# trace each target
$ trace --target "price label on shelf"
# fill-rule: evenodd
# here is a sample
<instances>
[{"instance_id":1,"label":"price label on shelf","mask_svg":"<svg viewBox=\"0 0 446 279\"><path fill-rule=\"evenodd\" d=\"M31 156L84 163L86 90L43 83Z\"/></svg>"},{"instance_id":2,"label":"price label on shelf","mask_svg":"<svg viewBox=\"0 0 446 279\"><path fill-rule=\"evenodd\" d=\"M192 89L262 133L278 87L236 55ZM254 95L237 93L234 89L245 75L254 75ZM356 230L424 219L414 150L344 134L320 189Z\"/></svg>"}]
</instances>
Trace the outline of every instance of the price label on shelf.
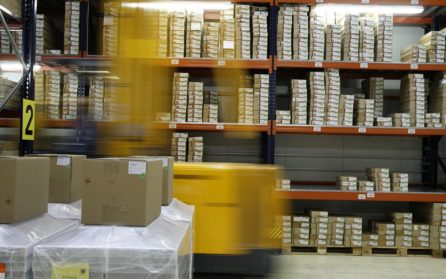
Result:
<instances>
[{"instance_id":1,"label":"price label on shelf","mask_svg":"<svg viewBox=\"0 0 446 279\"><path fill-rule=\"evenodd\" d=\"M362 0L362 4L369 4L369 0Z\"/></svg>"},{"instance_id":2,"label":"price label on shelf","mask_svg":"<svg viewBox=\"0 0 446 279\"><path fill-rule=\"evenodd\" d=\"M219 65L217 66L225 66L226 64L224 60L218 60L217 64Z\"/></svg>"},{"instance_id":3,"label":"price label on shelf","mask_svg":"<svg viewBox=\"0 0 446 279\"><path fill-rule=\"evenodd\" d=\"M316 0L316 3L324 3L324 0Z\"/></svg>"},{"instance_id":4,"label":"price label on shelf","mask_svg":"<svg viewBox=\"0 0 446 279\"><path fill-rule=\"evenodd\" d=\"M367 197L366 194L358 194L357 199L360 200L366 200Z\"/></svg>"},{"instance_id":5,"label":"price label on shelf","mask_svg":"<svg viewBox=\"0 0 446 279\"><path fill-rule=\"evenodd\" d=\"M416 129L414 128L409 128L408 130L408 134L415 134L416 133Z\"/></svg>"},{"instance_id":6,"label":"price label on shelf","mask_svg":"<svg viewBox=\"0 0 446 279\"><path fill-rule=\"evenodd\" d=\"M324 67L323 66L323 62L319 61L316 61L315 63L315 67L320 68Z\"/></svg>"},{"instance_id":7,"label":"price label on shelf","mask_svg":"<svg viewBox=\"0 0 446 279\"><path fill-rule=\"evenodd\" d=\"M176 127L177 127L175 122L170 122L169 125L169 129L176 129Z\"/></svg>"},{"instance_id":8,"label":"price label on shelf","mask_svg":"<svg viewBox=\"0 0 446 279\"><path fill-rule=\"evenodd\" d=\"M179 60L177 59L171 59L171 64L174 65L178 65L179 64Z\"/></svg>"},{"instance_id":9,"label":"price label on shelf","mask_svg":"<svg viewBox=\"0 0 446 279\"><path fill-rule=\"evenodd\" d=\"M410 69L414 70L418 69L418 63L411 63L410 65Z\"/></svg>"},{"instance_id":10,"label":"price label on shelf","mask_svg":"<svg viewBox=\"0 0 446 279\"><path fill-rule=\"evenodd\" d=\"M411 0L411 5L419 5L419 0Z\"/></svg>"},{"instance_id":11,"label":"price label on shelf","mask_svg":"<svg viewBox=\"0 0 446 279\"><path fill-rule=\"evenodd\" d=\"M321 126L314 126L313 129L314 132L321 132Z\"/></svg>"},{"instance_id":12,"label":"price label on shelf","mask_svg":"<svg viewBox=\"0 0 446 279\"><path fill-rule=\"evenodd\" d=\"M223 130L224 128L224 124L220 123L216 124L216 129L219 130Z\"/></svg>"},{"instance_id":13,"label":"price label on shelf","mask_svg":"<svg viewBox=\"0 0 446 279\"><path fill-rule=\"evenodd\" d=\"M375 192L367 192L366 196L367 194L367 198L374 198L375 196Z\"/></svg>"},{"instance_id":14,"label":"price label on shelf","mask_svg":"<svg viewBox=\"0 0 446 279\"><path fill-rule=\"evenodd\" d=\"M365 127L359 127L358 130L359 133L366 133L367 132L367 128Z\"/></svg>"},{"instance_id":15,"label":"price label on shelf","mask_svg":"<svg viewBox=\"0 0 446 279\"><path fill-rule=\"evenodd\" d=\"M368 68L368 63L364 62L363 62L361 63L360 64L360 68L364 69Z\"/></svg>"}]
</instances>

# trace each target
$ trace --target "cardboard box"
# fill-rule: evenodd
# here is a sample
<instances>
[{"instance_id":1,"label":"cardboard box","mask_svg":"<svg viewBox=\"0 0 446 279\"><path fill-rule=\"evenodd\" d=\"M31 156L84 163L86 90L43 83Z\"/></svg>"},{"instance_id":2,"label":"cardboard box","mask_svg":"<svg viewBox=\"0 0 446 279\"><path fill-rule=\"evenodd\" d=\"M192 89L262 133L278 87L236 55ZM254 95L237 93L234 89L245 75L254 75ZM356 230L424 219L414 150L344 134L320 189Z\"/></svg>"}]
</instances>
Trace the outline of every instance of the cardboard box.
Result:
<instances>
[{"instance_id":1,"label":"cardboard box","mask_svg":"<svg viewBox=\"0 0 446 279\"><path fill-rule=\"evenodd\" d=\"M48 158L27 157L0 157L0 176L2 180L0 184L1 199L0 206L0 223L11 223L23 221L39 216L47 212L48 205L49 175L50 170Z\"/></svg>"},{"instance_id":2,"label":"cardboard box","mask_svg":"<svg viewBox=\"0 0 446 279\"><path fill-rule=\"evenodd\" d=\"M50 165L49 178L49 195L48 202L53 203L71 203L82 198L83 172L83 162L86 157L85 155L52 154L40 154L32 156L39 156L48 157Z\"/></svg>"},{"instance_id":3,"label":"cardboard box","mask_svg":"<svg viewBox=\"0 0 446 279\"><path fill-rule=\"evenodd\" d=\"M159 216L161 208L162 190L162 177L163 173L161 160L150 161L139 159L124 158L122 159L88 159L84 161L84 181L82 211L82 224L88 224L146 226Z\"/></svg>"}]
</instances>

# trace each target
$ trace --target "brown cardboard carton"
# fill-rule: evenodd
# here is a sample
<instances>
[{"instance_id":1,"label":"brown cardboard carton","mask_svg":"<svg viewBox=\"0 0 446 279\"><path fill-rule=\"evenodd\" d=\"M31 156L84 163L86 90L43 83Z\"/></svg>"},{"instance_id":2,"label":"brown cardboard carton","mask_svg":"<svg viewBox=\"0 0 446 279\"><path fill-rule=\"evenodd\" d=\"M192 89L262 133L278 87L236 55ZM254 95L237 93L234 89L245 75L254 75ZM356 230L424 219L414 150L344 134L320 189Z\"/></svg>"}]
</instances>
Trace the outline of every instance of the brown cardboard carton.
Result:
<instances>
[{"instance_id":1,"label":"brown cardboard carton","mask_svg":"<svg viewBox=\"0 0 446 279\"><path fill-rule=\"evenodd\" d=\"M49 162L48 158L21 157L0 157L0 176L2 181L0 185L1 198L0 199L0 223L10 223L22 221L36 217L47 212L48 202L49 166Z\"/></svg>"},{"instance_id":2,"label":"brown cardboard carton","mask_svg":"<svg viewBox=\"0 0 446 279\"><path fill-rule=\"evenodd\" d=\"M100 159L84 160L84 178L82 212L82 224L89 224L118 225L141 226L146 226L159 216L161 208L162 186L162 164L161 160L129 159Z\"/></svg>"},{"instance_id":3,"label":"brown cardboard carton","mask_svg":"<svg viewBox=\"0 0 446 279\"><path fill-rule=\"evenodd\" d=\"M166 206L170 204L172 200L173 194L173 177L174 159L173 157L151 156L152 157L138 156L134 156L134 158L154 159L158 159L162 160L163 166L163 179L162 200L162 205Z\"/></svg>"},{"instance_id":4,"label":"brown cardboard carton","mask_svg":"<svg viewBox=\"0 0 446 279\"><path fill-rule=\"evenodd\" d=\"M83 161L87 157L83 155L47 154L41 154L32 156L41 156L48 157L50 162L49 181L49 195L48 202L53 203L70 203L78 200L82 198L81 192L82 194Z\"/></svg>"}]
</instances>

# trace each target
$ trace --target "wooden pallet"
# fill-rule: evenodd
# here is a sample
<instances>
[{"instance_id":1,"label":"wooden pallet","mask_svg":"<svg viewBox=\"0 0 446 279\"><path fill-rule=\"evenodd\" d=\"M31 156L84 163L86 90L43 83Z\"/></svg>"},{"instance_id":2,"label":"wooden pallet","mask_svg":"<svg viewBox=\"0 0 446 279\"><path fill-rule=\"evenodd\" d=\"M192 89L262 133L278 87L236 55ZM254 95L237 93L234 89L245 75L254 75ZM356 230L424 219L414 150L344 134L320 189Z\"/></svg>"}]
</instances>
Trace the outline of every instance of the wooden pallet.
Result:
<instances>
[{"instance_id":1,"label":"wooden pallet","mask_svg":"<svg viewBox=\"0 0 446 279\"><path fill-rule=\"evenodd\" d=\"M318 247L314 246L286 246L282 248L283 254L292 255L314 254L315 255L331 255L336 254L360 256L362 253L362 247L351 247L329 246L322 246Z\"/></svg>"},{"instance_id":2,"label":"wooden pallet","mask_svg":"<svg viewBox=\"0 0 446 279\"><path fill-rule=\"evenodd\" d=\"M365 256L403 256L401 257L410 256L430 256L438 258L444 257L444 251L440 250L433 249L429 249L418 247L362 247L362 255Z\"/></svg>"}]
</instances>

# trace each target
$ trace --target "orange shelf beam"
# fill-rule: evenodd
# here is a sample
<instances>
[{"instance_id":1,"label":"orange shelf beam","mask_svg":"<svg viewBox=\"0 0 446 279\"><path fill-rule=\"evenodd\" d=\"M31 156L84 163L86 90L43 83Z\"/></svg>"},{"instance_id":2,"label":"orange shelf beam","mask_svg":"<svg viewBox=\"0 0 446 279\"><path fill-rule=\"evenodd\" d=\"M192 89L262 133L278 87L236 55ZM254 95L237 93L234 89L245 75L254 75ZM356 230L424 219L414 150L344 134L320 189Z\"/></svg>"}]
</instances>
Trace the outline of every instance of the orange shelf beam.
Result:
<instances>
[{"instance_id":1,"label":"orange shelf beam","mask_svg":"<svg viewBox=\"0 0 446 279\"><path fill-rule=\"evenodd\" d=\"M231 0L232 3L243 3L260 4L268 4L273 5L273 0Z\"/></svg>"},{"instance_id":2,"label":"orange shelf beam","mask_svg":"<svg viewBox=\"0 0 446 279\"><path fill-rule=\"evenodd\" d=\"M20 119L14 118L0 118L0 127L19 127L20 123Z\"/></svg>"},{"instance_id":3,"label":"orange shelf beam","mask_svg":"<svg viewBox=\"0 0 446 279\"><path fill-rule=\"evenodd\" d=\"M270 69L271 63L270 59L260 60L229 59L218 59L196 58L156 58L154 60L156 65L165 67L194 68L226 68L249 69L263 69L267 70Z\"/></svg>"},{"instance_id":4,"label":"orange shelf beam","mask_svg":"<svg viewBox=\"0 0 446 279\"><path fill-rule=\"evenodd\" d=\"M365 4L363 5L412 5L412 0L369 0L369 4ZM311 5L318 4L318 0L276 0L276 4L307 4ZM419 0L417 4L424 6L446 6L446 2L443 0ZM363 4L363 1L361 0L323 0L323 3L332 4Z\"/></svg>"},{"instance_id":5,"label":"orange shelf beam","mask_svg":"<svg viewBox=\"0 0 446 279\"><path fill-rule=\"evenodd\" d=\"M18 61L18 59L16 55L14 54L0 54L0 61Z\"/></svg>"},{"instance_id":6,"label":"orange shelf beam","mask_svg":"<svg viewBox=\"0 0 446 279\"><path fill-rule=\"evenodd\" d=\"M442 63L435 64L431 63L403 63L399 62L393 63L371 62L360 62L338 61L304 61L282 60L276 59L276 68L295 68L322 69L335 68L339 69L362 70L369 70L392 71L446 71L446 64Z\"/></svg>"},{"instance_id":7,"label":"orange shelf beam","mask_svg":"<svg viewBox=\"0 0 446 279\"><path fill-rule=\"evenodd\" d=\"M275 125L273 128L273 132L277 133L300 134L311 134L316 135L320 134L343 135L381 136L432 136L437 135L441 136L446 135L446 129L438 128L400 128L394 127L390 128L376 127L344 127L322 126L305 126L283 125Z\"/></svg>"},{"instance_id":8,"label":"orange shelf beam","mask_svg":"<svg viewBox=\"0 0 446 279\"><path fill-rule=\"evenodd\" d=\"M249 124L227 123L168 123L156 123L154 127L161 129L177 130L200 131L226 131L249 132L268 132L268 125L254 124Z\"/></svg>"},{"instance_id":9,"label":"orange shelf beam","mask_svg":"<svg viewBox=\"0 0 446 279\"><path fill-rule=\"evenodd\" d=\"M381 201L390 202L446 202L446 193L420 192L397 193L393 192L375 192L371 193L361 192L326 191L318 190L320 191L300 190L275 190L276 197L280 199L295 200L318 200L341 201L354 201L383 202Z\"/></svg>"}]
</instances>

